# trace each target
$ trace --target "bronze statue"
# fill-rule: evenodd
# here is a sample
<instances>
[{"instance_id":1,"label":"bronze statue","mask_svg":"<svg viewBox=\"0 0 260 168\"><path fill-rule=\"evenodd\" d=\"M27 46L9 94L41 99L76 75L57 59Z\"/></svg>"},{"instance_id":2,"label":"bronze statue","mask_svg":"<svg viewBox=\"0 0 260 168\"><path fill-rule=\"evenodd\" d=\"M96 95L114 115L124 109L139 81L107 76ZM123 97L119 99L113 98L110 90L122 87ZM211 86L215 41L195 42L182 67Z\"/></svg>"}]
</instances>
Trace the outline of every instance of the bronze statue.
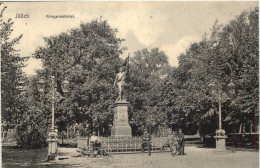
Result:
<instances>
[{"instance_id":1,"label":"bronze statue","mask_svg":"<svg viewBox=\"0 0 260 168\"><path fill-rule=\"evenodd\" d=\"M118 100L123 101L121 100L126 100L125 92L125 88L124 87L126 83L125 81L127 73L127 72L129 69L129 54L124 63L124 67L125 67L124 69L122 65L120 68L119 73L117 73L114 83L114 87L117 84L119 91L119 95L117 99Z\"/></svg>"},{"instance_id":2,"label":"bronze statue","mask_svg":"<svg viewBox=\"0 0 260 168\"><path fill-rule=\"evenodd\" d=\"M114 85L117 84L119 91L119 98L118 96L117 100L121 100L121 101L125 99L124 90L125 81L126 71L123 71L123 69L121 66L119 73L117 73L116 78L114 84Z\"/></svg>"}]
</instances>

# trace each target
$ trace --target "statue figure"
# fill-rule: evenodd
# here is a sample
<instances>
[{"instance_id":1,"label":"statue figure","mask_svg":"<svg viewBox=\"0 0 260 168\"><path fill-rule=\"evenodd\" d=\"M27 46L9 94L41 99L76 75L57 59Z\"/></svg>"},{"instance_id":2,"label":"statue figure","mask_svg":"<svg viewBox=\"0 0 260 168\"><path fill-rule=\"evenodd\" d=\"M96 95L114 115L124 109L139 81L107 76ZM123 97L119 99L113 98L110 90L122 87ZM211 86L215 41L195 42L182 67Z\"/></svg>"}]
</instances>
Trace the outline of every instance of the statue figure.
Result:
<instances>
[{"instance_id":1,"label":"statue figure","mask_svg":"<svg viewBox=\"0 0 260 168\"><path fill-rule=\"evenodd\" d=\"M125 61L124 60L123 66L120 67L119 73L117 73L114 84L114 86L117 84L119 91L119 97L116 99L121 101L123 100L126 100L125 92L124 87L126 83L125 81L127 73L128 73L129 67L129 56L131 55L128 55L128 56ZM124 66L125 68L122 67Z\"/></svg>"},{"instance_id":2,"label":"statue figure","mask_svg":"<svg viewBox=\"0 0 260 168\"><path fill-rule=\"evenodd\" d=\"M120 69L119 73L117 73L114 84L114 87L116 83L117 84L119 91L119 98L118 96L117 100L124 100L125 98L124 91L125 79L126 73L127 72L123 71L123 67L120 67Z\"/></svg>"}]
</instances>

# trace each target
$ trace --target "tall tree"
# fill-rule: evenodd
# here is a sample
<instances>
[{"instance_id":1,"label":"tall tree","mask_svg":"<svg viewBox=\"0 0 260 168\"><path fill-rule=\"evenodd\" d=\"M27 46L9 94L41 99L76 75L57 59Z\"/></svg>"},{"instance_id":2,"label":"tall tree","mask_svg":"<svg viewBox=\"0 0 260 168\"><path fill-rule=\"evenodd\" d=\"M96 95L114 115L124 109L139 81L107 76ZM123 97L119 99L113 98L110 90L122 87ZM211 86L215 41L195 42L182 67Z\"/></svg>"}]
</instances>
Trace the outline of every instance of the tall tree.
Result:
<instances>
[{"instance_id":1,"label":"tall tree","mask_svg":"<svg viewBox=\"0 0 260 168\"><path fill-rule=\"evenodd\" d=\"M259 13L258 7L253 10L244 12L235 19L225 26L220 34L220 39L221 51L225 62L225 66L223 70L226 74L230 74L230 76L223 76L226 77L231 77L235 84L235 92L234 97L232 97L231 105L231 109L226 116L225 120L230 122L236 126L242 124L249 128L249 124L253 124L255 131L259 122L258 118L259 114L259 109L257 108L259 105L259 62Z\"/></svg>"},{"instance_id":2,"label":"tall tree","mask_svg":"<svg viewBox=\"0 0 260 168\"><path fill-rule=\"evenodd\" d=\"M113 102L116 98L115 91L112 85L115 77L116 72L119 68L121 60L120 60L119 55L123 52L124 48L120 48L120 44L122 40L116 37L117 30L111 28L106 21L101 20L94 20L89 23L84 23L80 24L80 27L70 30L66 33L62 33L59 35L46 38L45 37L46 47L40 47L35 53L36 58L42 59L44 68L39 74L44 77L47 85L50 83L49 78L50 75L55 75L58 91L66 97L63 102L57 104L55 114L57 118L58 125L62 128L62 125L77 123L88 122L91 127L98 127L100 131L108 129L108 124L112 122L113 114ZM66 95L64 95L60 87L61 83L65 78L66 75L70 83L70 92ZM46 87L46 94L47 92L49 87Z\"/></svg>"},{"instance_id":3,"label":"tall tree","mask_svg":"<svg viewBox=\"0 0 260 168\"><path fill-rule=\"evenodd\" d=\"M192 43L186 53L179 56L179 66L169 78L170 82L166 89L173 90L163 97L170 97L169 93L175 95L167 101L175 102L170 107L184 114L186 123L193 122L199 125L212 124L213 132L217 127L218 100L218 95L210 92L212 91L209 87L210 83L215 82L219 85L222 105L222 117L226 130L234 132L238 131L238 126L241 123L248 124L252 122L257 125L259 112L257 107L258 105L258 77L259 73L258 64L258 47L259 42L258 33L258 10L257 8L249 12L244 12L225 26L219 25L217 20L213 26L210 37L204 36L202 40L198 43ZM228 84L234 81L234 92L229 92ZM234 125L234 129L228 129L232 125Z\"/></svg>"},{"instance_id":4,"label":"tall tree","mask_svg":"<svg viewBox=\"0 0 260 168\"><path fill-rule=\"evenodd\" d=\"M1 104L2 122L8 122L12 124L18 123L20 118L25 110L24 108L23 101L21 98L22 89L24 85L25 76L22 70L24 66L24 62L28 57L21 57L18 50L15 49L15 46L19 41L22 37L22 35L14 39L10 39L10 36L13 30L12 27L14 23L11 19L4 19L4 11L8 8L1 3L0 4L0 40L1 62Z\"/></svg>"},{"instance_id":5,"label":"tall tree","mask_svg":"<svg viewBox=\"0 0 260 168\"><path fill-rule=\"evenodd\" d=\"M171 69L168 62L168 59L164 52L159 50L158 48L155 48L150 51L146 49L139 50L135 52L134 56L131 58L129 83L128 86L129 98L131 106L130 107L130 114L129 112L132 127L134 128L134 134L138 134L137 129L141 127L148 127L155 126L160 123L164 121L164 117L161 113L159 105L159 101L161 94L162 90L161 86L164 78L170 73Z\"/></svg>"}]
</instances>

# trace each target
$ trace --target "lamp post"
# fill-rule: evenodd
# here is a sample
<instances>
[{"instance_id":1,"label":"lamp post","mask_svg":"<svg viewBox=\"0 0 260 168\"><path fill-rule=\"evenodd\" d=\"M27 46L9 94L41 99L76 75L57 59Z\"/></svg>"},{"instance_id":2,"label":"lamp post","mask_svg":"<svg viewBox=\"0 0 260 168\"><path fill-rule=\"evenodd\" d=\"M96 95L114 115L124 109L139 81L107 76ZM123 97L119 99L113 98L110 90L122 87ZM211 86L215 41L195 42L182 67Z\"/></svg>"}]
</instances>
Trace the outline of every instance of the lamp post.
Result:
<instances>
[{"instance_id":1,"label":"lamp post","mask_svg":"<svg viewBox=\"0 0 260 168\"><path fill-rule=\"evenodd\" d=\"M51 89L49 93L46 95L51 99L52 109L52 113L51 128L50 132L49 132L47 141L48 143L48 160L52 160L56 157L57 153L57 145L58 141L57 134L58 133L56 129L55 131L55 115L54 117L55 109L55 102L61 101L62 97L59 92L56 91L55 82L55 77L53 76L51 76ZM38 91L43 94L44 92L44 81L42 78L37 82ZM69 83L67 79L65 77L65 79L62 83L62 89L64 93L67 93L68 91Z\"/></svg>"},{"instance_id":2,"label":"lamp post","mask_svg":"<svg viewBox=\"0 0 260 168\"><path fill-rule=\"evenodd\" d=\"M219 111L219 127L217 131L216 129L216 136L214 137L216 140L216 150L220 152L226 150L226 142L227 136L225 135L225 131L226 130L222 129L222 113L221 104L223 100L221 96L221 95L224 92L222 88L223 84L221 83L217 83L217 84L213 82L214 83L210 83L209 86L212 90L212 91L216 90L217 92L218 107ZM231 80L230 83L227 85L228 89L228 90L233 89L234 85L234 84Z\"/></svg>"}]
</instances>

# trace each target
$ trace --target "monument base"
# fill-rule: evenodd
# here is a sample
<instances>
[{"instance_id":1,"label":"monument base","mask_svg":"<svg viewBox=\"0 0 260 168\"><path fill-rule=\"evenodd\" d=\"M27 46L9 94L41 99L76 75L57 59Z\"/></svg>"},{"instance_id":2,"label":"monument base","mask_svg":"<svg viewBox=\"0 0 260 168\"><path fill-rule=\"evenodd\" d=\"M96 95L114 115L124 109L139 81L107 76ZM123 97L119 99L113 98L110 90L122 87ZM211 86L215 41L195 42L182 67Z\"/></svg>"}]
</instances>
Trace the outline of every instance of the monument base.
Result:
<instances>
[{"instance_id":1,"label":"monument base","mask_svg":"<svg viewBox=\"0 0 260 168\"><path fill-rule=\"evenodd\" d=\"M116 101L115 104L116 105L114 117L113 125L111 129L111 137L132 137L132 130L128 122L128 108L129 102L125 101Z\"/></svg>"},{"instance_id":2,"label":"monument base","mask_svg":"<svg viewBox=\"0 0 260 168\"><path fill-rule=\"evenodd\" d=\"M132 137L132 131L130 126L114 126L113 128L112 126L111 133L111 137Z\"/></svg>"}]
</instances>

